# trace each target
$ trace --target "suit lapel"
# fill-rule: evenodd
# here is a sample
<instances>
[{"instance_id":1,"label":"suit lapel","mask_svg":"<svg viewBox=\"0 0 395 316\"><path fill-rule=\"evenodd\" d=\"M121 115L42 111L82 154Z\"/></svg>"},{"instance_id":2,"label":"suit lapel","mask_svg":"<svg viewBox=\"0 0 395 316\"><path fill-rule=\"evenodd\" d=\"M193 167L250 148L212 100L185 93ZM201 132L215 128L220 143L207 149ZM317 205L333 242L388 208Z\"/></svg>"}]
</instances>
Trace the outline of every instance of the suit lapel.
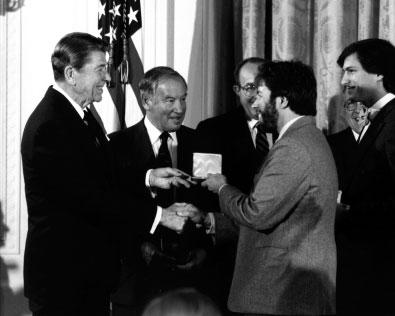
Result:
<instances>
[{"instance_id":1,"label":"suit lapel","mask_svg":"<svg viewBox=\"0 0 395 316\"><path fill-rule=\"evenodd\" d=\"M362 139L358 147L356 158L356 162L353 169L351 173L350 181L347 185L347 189L350 187L362 165L367 153L370 151L380 133L385 125L385 120L389 113L394 110L395 104L395 100L392 100L384 106L377 115L375 119L371 123L371 124L366 133Z\"/></svg>"},{"instance_id":2,"label":"suit lapel","mask_svg":"<svg viewBox=\"0 0 395 316\"><path fill-rule=\"evenodd\" d=\"M235 153L240 152L255 152L255 147L252 139L251 134L245 114L244 109L240 106L234 113L232 118L233 122L232 124L234 128L230 129L229 135L233 140L233 149L236 150Z\"/></svg>"},{"instance_id":3,"label":"suit lapel","mask_svg":"<svg viewBox=\"0 0 395 316\"><path fill-rule=\"evenodd\" d=\"M137 150L137 151L140 156L140 161L148 161L148 165L153 168L155 167L156 161L155 155L152 146L148 133L144 123L144 119L142 119L137 125L135 130L130 132L137 132L135 140L136 139L141 141L136 142Z\"/></svg>"}]
</instances>

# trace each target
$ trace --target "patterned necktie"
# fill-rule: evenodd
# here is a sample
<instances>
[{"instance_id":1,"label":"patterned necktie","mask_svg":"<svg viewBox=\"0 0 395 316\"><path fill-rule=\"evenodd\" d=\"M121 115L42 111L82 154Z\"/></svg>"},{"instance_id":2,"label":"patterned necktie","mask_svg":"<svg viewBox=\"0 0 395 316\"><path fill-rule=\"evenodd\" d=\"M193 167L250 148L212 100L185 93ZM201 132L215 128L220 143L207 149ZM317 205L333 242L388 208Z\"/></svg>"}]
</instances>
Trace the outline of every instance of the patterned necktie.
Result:
<instances>
[{"instance_id":1,"label":"patterned necktie","mask_svg":"<svg viewBox=\"0 0 395 316\"><path fill-rule=\"evenodd\" d=\"M170 154L167 143L169 136L170 136L168 132L163 132L160 136L161 144L159 148L158 154L156 160L157 158L157 168L168 167L172 167L172 162ZM173 203L174 199L174 193L172 189L165 190L163 189L157 189L157 200L159 205L163 207L168 207Z\"/></svg>"},{"instance_id":2,"label":"patterned necktie","mask_svg":"<svg viewBox=\"0 0 395 316\"><path fill-rule=\"evenodd\" d=\"M264 159L267 154L269 151L269 144L266 135L266 133L263 128L262 124L258 123L254 126L257 128L256 140L255 138L256 144L256 149L258 154L261 159Z\"/></svg>"}]
</instances>

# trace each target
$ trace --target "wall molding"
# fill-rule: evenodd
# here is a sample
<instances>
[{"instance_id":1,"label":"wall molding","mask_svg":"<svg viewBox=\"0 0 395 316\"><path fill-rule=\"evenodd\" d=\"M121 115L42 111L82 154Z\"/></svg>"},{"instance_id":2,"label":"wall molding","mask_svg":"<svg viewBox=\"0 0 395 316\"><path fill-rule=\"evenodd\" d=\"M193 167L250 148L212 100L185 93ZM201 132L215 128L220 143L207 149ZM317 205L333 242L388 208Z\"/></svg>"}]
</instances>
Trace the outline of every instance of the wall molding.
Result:
<instances>
[{"instance_id":1,"label":"wall molding","mask_svg":"<svg viewBox=\"0 0 395 316\"><path fill-rule=\"evenodd\" d=\"M1 211L3 215L3 225L0 233L0 237L3 241L4 245L0 250L0 254L19 254L20 250L20 217L21 183L20 147L21 131L21 25L21 10L11 12L4 11L4 15L0 16L0 35L3 40L0 49L0 68L7 71L0 71L0 195Z\"/></svg>"}]
</instances>

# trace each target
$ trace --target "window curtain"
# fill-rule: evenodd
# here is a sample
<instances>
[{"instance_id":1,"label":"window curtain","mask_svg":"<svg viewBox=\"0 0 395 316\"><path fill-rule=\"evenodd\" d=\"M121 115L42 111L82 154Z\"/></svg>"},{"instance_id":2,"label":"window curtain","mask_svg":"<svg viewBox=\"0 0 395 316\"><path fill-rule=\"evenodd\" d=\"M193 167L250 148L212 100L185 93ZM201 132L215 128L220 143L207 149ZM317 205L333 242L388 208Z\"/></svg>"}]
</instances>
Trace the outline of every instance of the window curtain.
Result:
<instances>
[{"instance_id":1,"label":"window curtain","mask_svg":"<svg viewBox=\"0 0 395 316\"><path fill-rule=\"evenodd\" d=\"M233 0L235 12L234 17L236 26L241 27L241 42L235 42L237 52L240 43L242 47L242 55L236 57L236 63L243 58L257 56L272 59L288 60L293 59L299 60L312 66L317 80L317 126L326 133L331 134L346 128L342 106L343 102L340 83L342 72L336 61L343 49L349 44L357 40L376 37L388 40L395 44L395 1L391 0Z\"/></svg>"}]
</instances>

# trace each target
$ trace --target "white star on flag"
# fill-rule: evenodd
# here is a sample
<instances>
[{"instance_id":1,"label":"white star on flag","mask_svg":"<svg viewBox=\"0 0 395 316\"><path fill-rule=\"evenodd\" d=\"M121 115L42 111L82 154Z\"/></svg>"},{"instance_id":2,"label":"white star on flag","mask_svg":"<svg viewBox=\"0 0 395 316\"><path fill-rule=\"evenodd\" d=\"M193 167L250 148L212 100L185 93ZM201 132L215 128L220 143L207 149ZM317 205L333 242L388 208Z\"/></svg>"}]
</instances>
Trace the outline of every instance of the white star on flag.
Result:
<instances>
[{"instance_id":1,"label":"white star on flag","mask_svg":"<svg viewBox=\"0 0 395 316\"><path fill-rule=\"evenodd\" d=\"M119 16L121 16L119 12L119 9L120 5L117 5L116 7L108 11L110 12L110 13L114 15L114 17Z\"/></svg>"},{"instance_id":2,"label":"white star on flag","mask_svg":"<svg viewBox=\"0 0 395 316\"><path fill-rule=\"evenodd\" d=\"M99 21L102 15L105 16L105 10L106 4L105 2L102 6L101 3L99 3L99 7L98 11L99 17L98 16Z\"/></svg>"},{"instance_id":3,"label":"white star on flag","mask_svg":"<svg viewBox=\"0 0 395 316\"><path fill-rule=\"evenodd\" d=\"M102 28L99 29L95 31L95 36L100 38L101 37L102 29Z\"/></svg>"},{"instance_id":4,"label":"white star on flag","mask_svg":"<svg viewBox=\"0 0 395 316\"><path fill-rule=\"evenodd\" d=\"M112 26L110 26L109 31L106 35L105 33L105 36L110 38L110 41L114 40L112 39L116 40L116 29L118 28L112 28Z\"/></svg>"},{"instance_id":5,"label":"white star on flag","mask_svg":"<svg viewBox=\"0 0 395 316\"><path fill-rule=\"evenodd\" d=\"M130 11L128 15L129 21L129 23L130 25L133 20L137 22L138 24L138 21L136 17L137 14L139 10L133 11L133 9L134 8L130 7Z\"/></svg>"}]
</instances>

